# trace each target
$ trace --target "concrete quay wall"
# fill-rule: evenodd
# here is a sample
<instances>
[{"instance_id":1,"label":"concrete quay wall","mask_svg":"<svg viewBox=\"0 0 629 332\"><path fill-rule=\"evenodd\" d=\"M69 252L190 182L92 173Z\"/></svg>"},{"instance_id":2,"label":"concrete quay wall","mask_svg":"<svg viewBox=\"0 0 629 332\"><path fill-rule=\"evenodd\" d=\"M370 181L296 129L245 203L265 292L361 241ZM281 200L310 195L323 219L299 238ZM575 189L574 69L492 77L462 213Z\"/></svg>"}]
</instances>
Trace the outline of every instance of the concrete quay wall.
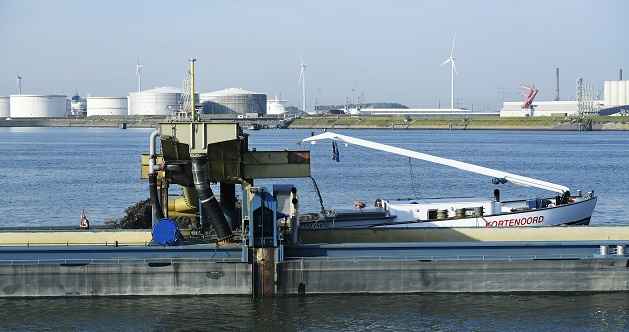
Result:
<instances>
[{"instance_id":1,"label":"concrete quay wall","mask_svg":"<svg viewBox=\"0 0 629 332\"><path fill-rule=\"evenodd\" d=\"M416 293L506 293L547 292L629 292L629 259L625 257L602 257L585 259L439 260L392 259L388 260L344 259L296 259L275 263L275 289L271 295L386 293L393 294ZM246 295L251 296L254 292L252 264L243 262L209 262L79 264L20 264L0 265L0 297L137 296L225 295Z\"/></svg>"},{"instance_id":2,"label":"concrete quay wall","mask_svg":"<svg viewBox=\"0 0 629 332\"><path fill-rule=\"evenodd\" d=\"M53 297L84 296L138 296L159 295L163 296L186 295L250 295L252 291L251 265L246 263L220 262L145 263L134 263L82 264L78 263L66 264L14 264L0 265L0 297Z\"/></svg>"},{"instance_id":3,"label":"concrete quay wall","mask_svg":"<svg viewBox=\"0 0 629 332\"><path fill-rule=\"evenodd\" d=\"M616 259L563 259L541 260L462 260L444 261L420 260L331 261L325 260L297 260L280 263L278 271L278 294L340 294L363 293L515 293L536 292L606 292L629 291L629 263L626 257Z\"/></svg>"}]
</instances>

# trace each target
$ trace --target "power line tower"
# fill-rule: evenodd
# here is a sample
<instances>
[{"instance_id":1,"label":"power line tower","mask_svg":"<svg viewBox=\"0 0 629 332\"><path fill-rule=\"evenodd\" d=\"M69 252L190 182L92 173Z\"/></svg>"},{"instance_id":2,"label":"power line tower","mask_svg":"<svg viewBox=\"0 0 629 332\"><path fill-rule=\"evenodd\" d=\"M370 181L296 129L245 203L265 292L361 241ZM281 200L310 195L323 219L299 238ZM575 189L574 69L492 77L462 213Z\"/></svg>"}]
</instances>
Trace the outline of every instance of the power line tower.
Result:
<instances>
[{"instance_id":1,"label":"power line tower","mask_svg":"<svg viewBox=\"0 0 629 332\"><path fill-rule=\"evenodd\" d=\"M184 77L181 96L181 100L180 104L181 106L179 110L180 114L185 114L186 117L190 117L192 113L192 105L191 84L192 77L189 71Z\"/></svg>"}]
</instances>

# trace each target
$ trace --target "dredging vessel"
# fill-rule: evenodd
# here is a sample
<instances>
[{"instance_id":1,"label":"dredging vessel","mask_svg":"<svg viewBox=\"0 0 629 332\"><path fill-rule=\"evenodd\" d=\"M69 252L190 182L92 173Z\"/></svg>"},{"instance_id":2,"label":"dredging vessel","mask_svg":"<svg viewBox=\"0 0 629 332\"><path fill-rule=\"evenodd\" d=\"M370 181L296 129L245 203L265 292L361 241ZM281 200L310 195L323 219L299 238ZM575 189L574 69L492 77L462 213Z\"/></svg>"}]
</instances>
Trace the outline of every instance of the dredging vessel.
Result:
<instances>
[{"instance_id":1,"label":"dredging vessel","mask_svg":"<svg viewBox=\"0 0 629 332\"><path fill-rule=\"evenodd\" d=\"M148 180L154 218L153 229L129 230L88 229L5 229L0 232L0 297L184 295L207 295L220 294L265 296L332 293L380 293L465 292L470 293L537 292L610 292L629 291L629 257L625 249L629 243L629 226L497 227L359 228L300 229L299 194L286 179L310 176L310 151L261 151L248 148L248 137L238 123L198 121L192 112L190 120L162 122L149 138L149 153L142 156L142 177ZM197 217L198 227L181 230L173 220L178 216ZM282 182L269 188L254 185L255 179L282 178ZM171 199L168 190L175 185L183 187L183 197ZM212 183L218 183L220 200L212 190ZM235 198L239 189L241 202Z\"/></svg>"}]
</instances>

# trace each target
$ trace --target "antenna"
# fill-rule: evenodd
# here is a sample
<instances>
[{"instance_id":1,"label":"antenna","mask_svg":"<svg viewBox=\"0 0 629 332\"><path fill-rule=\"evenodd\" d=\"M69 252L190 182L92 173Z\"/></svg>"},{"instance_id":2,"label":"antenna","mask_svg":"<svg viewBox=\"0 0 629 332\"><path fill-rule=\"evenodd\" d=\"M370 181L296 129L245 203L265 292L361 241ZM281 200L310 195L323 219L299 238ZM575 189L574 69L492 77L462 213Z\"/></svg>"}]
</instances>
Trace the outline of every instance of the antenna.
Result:
<instances>
[{"instance_id":1,"label":"antenna","mask_svg":"<svg viewBox=\"0 0 629 332\"><path fill-rule=\"evenodd\" d=\"M452 72L451 94L451 109L454 109L454 77L455 73L457 73L455 65L455 61L456 57L453 57L453 53L456 35L456 32L454 35L451 53L450 57L440 65L440 67L444 65L449 62L451 62Z\"/></svg>"},{"instance_id":2,"label":"antenna","mask_svg":"<svg viewBox=\"0 0 629 332\"><path fill-rule=\"evenodd\" d=\"M22 77L19 74L19 70L17 73L17 80L18 94L21 95L22 93L21 85L21 81Z\"/></svg>"},{"instance_id":3,"label":"antenna","mask_svg":"<svg viewBox=\"0 0 629 332\"><path fill-rule=\"evenodd\" d=\"M299 80L298 85L302 83L302 109L305 113L306 111L306 95L305 74L305 68L308 66L304 63L303 59L303 55L302 54L301 61L301 68Z\"/></svg>"},{"instance_id":4,"label":"antenna","mask_svg":"<svg viewBox=\"0 0 629 332\"><path fill-rule=\"evenodd\" d=\"M136 60L136 75L135 73L137 80L138 78L138 92L142 91L141 90L141 68L144 66L139 63L139 59L137 57Z\"/></svg>"}]
</instances>

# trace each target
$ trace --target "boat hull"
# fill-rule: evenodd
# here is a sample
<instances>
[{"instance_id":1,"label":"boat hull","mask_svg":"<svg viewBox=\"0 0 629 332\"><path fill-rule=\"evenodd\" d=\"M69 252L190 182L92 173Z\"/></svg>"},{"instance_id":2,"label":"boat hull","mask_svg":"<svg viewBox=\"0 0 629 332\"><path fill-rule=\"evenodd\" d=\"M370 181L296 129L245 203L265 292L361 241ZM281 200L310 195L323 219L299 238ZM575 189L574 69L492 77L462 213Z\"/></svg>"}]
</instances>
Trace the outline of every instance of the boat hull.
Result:
<instances>
[{"instance_id":1,"label":"boat hull","mask_svg":"<svg viewBox=\"0 0 629 332\"><path fill-rule=\"evenodd\" d=\"M302 222L299 227L304 229L333 228L411 228L434 227L523 227L571 225L588 225L598 197L591 197L569 204L529 210L519 210L491 215L477 216L454 217L430 220L401 220L393 215L386 218L361 218L341 220L329 219L316 221Z\"/></svg>"}]
</instances>

